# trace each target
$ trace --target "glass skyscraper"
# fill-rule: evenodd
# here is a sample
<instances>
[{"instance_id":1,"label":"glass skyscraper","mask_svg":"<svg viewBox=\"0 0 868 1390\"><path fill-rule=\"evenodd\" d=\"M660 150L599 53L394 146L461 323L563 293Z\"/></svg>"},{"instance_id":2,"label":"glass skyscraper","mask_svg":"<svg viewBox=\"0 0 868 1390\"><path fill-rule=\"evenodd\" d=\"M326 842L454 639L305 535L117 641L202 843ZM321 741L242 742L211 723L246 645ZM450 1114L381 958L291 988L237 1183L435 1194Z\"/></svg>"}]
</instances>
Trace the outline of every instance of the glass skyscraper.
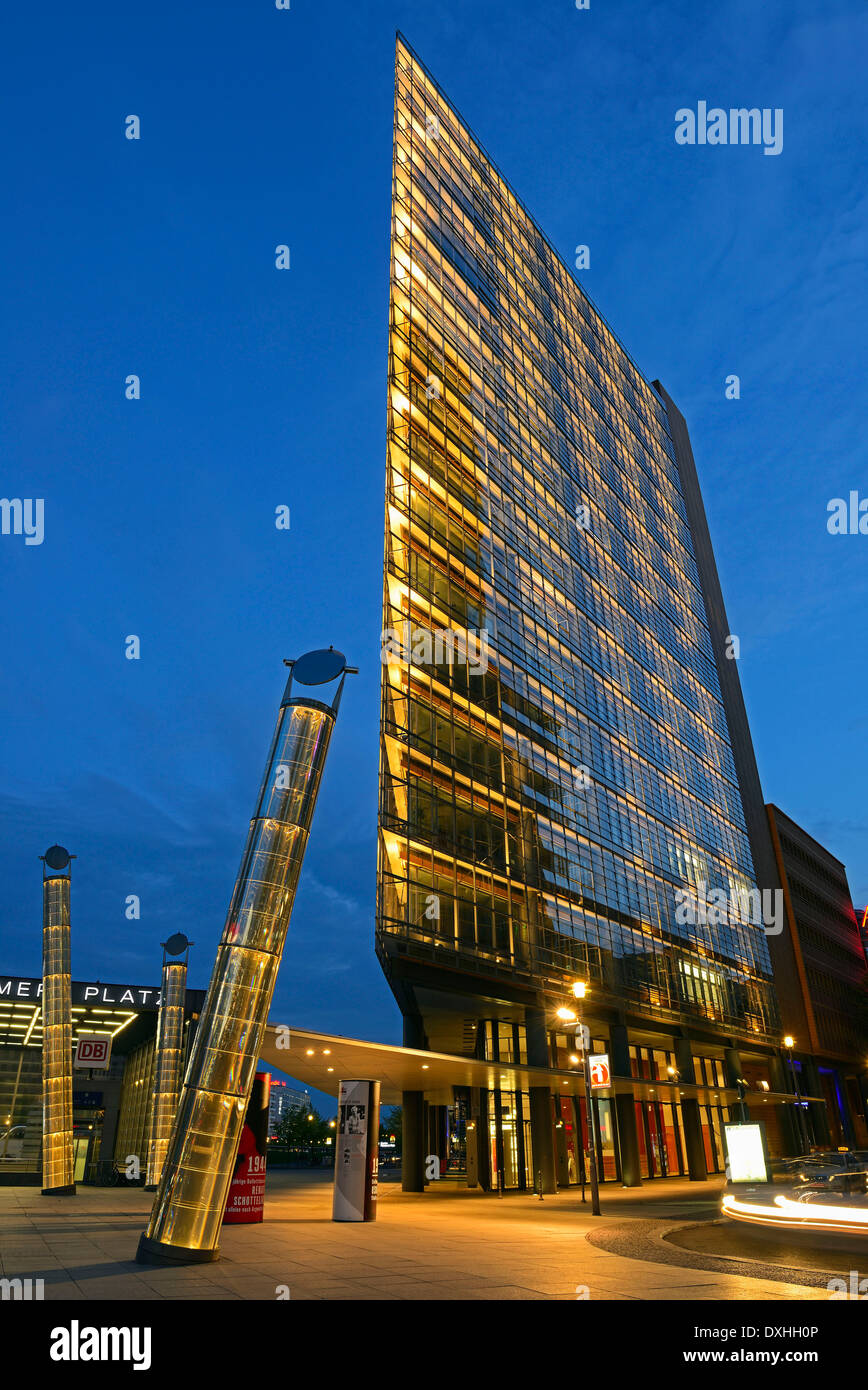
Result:
<instances>
[{"instance_id":1,"label":"glass skyscraper","mask_svg":"<svg viewBox=\"0 0 868 1390\"><path fill-rule=\"evenodd\" d=\"M592 1045L610 1055L614 1072L637 1083L600 1102L600 1160L605 1176L626 1180L723 1165L721 1126L744 1048L761 1056L778 1026L767 937L742 908L756 901L757 878L731 724L737 713L714 624L726 626L710 555L698 558L696 530L705 526L683 422L665 392L645 379L458 113L401 37L397 44L392 213L377 940L379 958L403 1012L407 1045L538 1067L570 1068L576 1040L556 1017L576 979L588 982L586 1010ZM582 1162L584 1101L495 1089L416 1112L409 1096L410 1122L429 1126L422 1139L460 1172L473 1135L480 1181L522 1187L563 1169L574 1179ZM716 916L702 907L714 890L724 890L731 909Z\"/></svg>"}]
</instances>

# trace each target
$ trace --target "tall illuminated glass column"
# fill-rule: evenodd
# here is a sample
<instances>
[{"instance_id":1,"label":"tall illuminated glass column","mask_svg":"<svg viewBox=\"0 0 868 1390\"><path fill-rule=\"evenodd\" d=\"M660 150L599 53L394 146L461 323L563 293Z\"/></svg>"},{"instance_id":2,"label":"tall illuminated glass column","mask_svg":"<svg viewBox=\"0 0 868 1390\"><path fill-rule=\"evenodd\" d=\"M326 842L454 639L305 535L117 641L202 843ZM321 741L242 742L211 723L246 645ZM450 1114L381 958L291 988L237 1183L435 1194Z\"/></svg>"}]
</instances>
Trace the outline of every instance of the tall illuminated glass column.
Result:
<instances>
[{"instance_id":1,"label":"tall illuminated glass column","mask_svg":"<svg viewBox=\"0 0 868 1390\"><path fill-rule=\"evenodd\" d=\"M183 1070L184 1020L189 940L181 933L171 936L163 946L163 956L160 1007L157 1030L154 1097L151 1118L145 1190L155 1191L163 1168L174 1118L178 1108Z\"/></svg>"},{"instance_id":2,"label":"tall illuminated glass column","mask_svg":"<svg viewBox=\"0 0 868 1390\"><path fill-rule=\"evenodd\" d=\"M247 1106L250 1097L317 796L346 675L356 669L347 667L343 654L332 649L309 653L292 663L265 772L185 1079L149 1224L140 1241L136 1258L142 1263L187 1263L217 1259L218 1239ZM293 685L316 686L341 678L331 705L307 696L292 696Z\"/></svg>"},{"instance_id":3,"label":"tall illuminated glass column","mask_svg":"<svg viewBox=\"0 0 868 1390\"><path fill-rule=\"evenodd\" d=\"M54 845L42 856L43 868L43 974L42 997L43 1027L43 1095L42 1196L75 1195L73 1135L70 928L70 856L62 846Z\"/></svg>"}]
</instances>

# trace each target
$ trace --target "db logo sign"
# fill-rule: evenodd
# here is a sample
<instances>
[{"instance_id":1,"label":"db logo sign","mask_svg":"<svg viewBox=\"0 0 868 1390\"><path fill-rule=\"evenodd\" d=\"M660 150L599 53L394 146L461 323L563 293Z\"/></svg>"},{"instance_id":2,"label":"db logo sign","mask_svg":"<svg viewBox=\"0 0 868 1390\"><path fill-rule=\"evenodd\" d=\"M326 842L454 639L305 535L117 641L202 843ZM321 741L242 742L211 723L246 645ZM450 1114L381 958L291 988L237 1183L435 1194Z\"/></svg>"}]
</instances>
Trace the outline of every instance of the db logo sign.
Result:
<instances>
[{"instance_id":1,"label":"db logo sign","mask_svg":"<svg viewBox=\"0 0 868 1390\"><path fill-rule=\"evenodd\" d=\"M611 1082L611 1077L608 1054L590 1055L589 1060L591 1082L592 1088L608 1087Z\"/></svg>"},{"instance_id":2,"label":"db logo sign","mask_svg":"<svg viewBox=\"0 0 868 1390\"><path fill-rule=\"evenodd\" d=\"M111 1051L111 1038L103 1035L79 1035L77 1042L74 1060L74 1067L79 1068L92 1068L105 1069L109 1066Z\"/></svg>"}]
</instances>

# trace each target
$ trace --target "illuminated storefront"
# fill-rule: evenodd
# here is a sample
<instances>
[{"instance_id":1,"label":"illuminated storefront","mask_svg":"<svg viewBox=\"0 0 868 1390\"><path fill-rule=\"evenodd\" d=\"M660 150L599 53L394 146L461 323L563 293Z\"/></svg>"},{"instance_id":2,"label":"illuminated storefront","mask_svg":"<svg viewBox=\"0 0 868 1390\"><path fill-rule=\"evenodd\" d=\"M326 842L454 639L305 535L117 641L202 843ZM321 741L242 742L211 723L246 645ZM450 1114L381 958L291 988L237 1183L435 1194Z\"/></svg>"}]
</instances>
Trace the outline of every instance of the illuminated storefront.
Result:
<instances>
[{"instance_id":1,"label":"illuminated storefront","mask_svg":"<svg viewBox=\"0 0 868 1390\"><path fill-rule=\"evenodd\" d=\"M155 1046L160 987L73 981L70 987L71 1007L70 1058L73 1062L79 1037L106 1037L112 1042L108 1069L77 1067L72 1072L72 1138L75 1183L111 1181L115 1167L135 1157L144 1178L154 1089ZM0 1184L41 1183L42 1170L43 1108L42 1101L43 983L41 978L0 975ZM183 1033L185 1050L205 992L195 989L186 992Z\"/></svg>"}]
</instances>

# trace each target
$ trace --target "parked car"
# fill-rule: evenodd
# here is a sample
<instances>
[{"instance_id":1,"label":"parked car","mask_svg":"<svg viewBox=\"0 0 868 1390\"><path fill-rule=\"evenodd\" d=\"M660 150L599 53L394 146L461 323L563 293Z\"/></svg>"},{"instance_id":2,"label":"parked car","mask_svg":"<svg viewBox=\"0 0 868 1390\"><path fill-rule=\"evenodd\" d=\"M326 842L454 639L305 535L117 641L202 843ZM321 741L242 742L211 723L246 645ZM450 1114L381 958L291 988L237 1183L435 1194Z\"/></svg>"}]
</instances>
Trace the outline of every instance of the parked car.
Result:
<instances>
[{"instance_id":1,"label":"parked car","mask_svg":"<svg viewBox=\"0 0 868 1390\"><path fill-rule=\"evenodd\" d=\"M772 1164L773 1181L786 1182L826 1181L837 1174L849 1171L860 1171L868 1168L868 1153L860 1150L818 1152L784 1160L775 1160Z\"/></svg>"},{"instance_id":2,"label":"parked car","mask_svg":"<svg viewBox=\"0 0 868 1390\"><path fill-rule=\"evenodd\" d=\"M823 1177L795 1185L793 1191L793 1199L802 1203L821 1202L840 1202L853 1205L853 1197L868 1197L868 1168L856 1169L847 1169L827 1174Z\"/></svg>"}]
</instances>

